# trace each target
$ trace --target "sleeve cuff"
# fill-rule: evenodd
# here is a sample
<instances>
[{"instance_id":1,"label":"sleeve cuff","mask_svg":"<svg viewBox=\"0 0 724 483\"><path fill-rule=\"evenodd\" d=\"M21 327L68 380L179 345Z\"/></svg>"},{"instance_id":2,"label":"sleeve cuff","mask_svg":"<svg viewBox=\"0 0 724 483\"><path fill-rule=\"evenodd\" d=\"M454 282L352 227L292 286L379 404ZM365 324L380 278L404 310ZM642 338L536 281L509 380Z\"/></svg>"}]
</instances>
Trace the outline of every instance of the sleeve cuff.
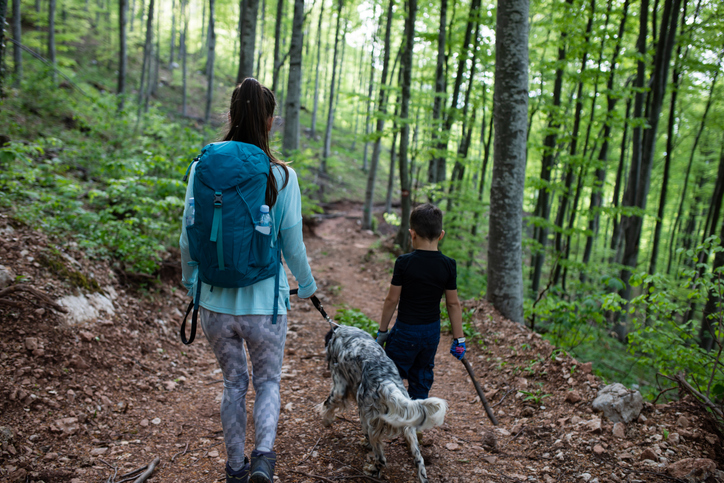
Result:
<instances>
[{"instance_id":1,"label":"sleeve cuff","mask_svg":"<svg viewBox=\"0 0 724 483\"><path fill-rule=\"evenodd\" d=\"M298 296L301 298L309 298L315 293L317 289L316 283L313 279L310 284L305 286L303 285L299 285L298 290Z\"/></svg>"}]
</instances>

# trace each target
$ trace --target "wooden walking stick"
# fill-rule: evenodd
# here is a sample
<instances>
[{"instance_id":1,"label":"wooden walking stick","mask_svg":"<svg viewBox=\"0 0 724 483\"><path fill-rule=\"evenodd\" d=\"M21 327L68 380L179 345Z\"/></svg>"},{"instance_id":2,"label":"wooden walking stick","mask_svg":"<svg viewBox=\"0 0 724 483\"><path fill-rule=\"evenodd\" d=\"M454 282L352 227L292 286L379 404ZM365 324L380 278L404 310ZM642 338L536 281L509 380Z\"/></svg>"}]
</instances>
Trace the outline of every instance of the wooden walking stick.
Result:
<instances>
[{"instance_id":1,"label":"wooden walking stick","mask_svg":"<svg viewBox=\"0 0 724 483\"><path fill-rule=\"evenodd\" d=\"M499 425L494 415L492 410L489 405L486 399L482 389L475 376L471 365L464 355L460 360L465 367L473 383L477 393L482 403L486 413L488 417L495 426Z\"/></svg>"}]
</instances>

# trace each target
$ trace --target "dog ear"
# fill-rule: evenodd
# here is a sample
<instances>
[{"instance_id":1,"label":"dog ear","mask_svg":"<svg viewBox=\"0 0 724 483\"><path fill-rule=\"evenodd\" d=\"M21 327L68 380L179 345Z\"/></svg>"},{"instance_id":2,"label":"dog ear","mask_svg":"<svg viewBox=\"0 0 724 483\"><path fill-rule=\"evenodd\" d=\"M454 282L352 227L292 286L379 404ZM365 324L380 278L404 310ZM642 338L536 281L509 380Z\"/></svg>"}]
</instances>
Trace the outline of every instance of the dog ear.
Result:
<instances>
[{"instance_id":1,"label":"dog ear","mask_svg":"<svg viewBox=\"0 0 724 483\"><path fill-rule=\"evenodd\" d=\"M334 333L334 329L330 329L326 335L325 336L325 347L327 347Z\"/></svg>"}]
</instances>

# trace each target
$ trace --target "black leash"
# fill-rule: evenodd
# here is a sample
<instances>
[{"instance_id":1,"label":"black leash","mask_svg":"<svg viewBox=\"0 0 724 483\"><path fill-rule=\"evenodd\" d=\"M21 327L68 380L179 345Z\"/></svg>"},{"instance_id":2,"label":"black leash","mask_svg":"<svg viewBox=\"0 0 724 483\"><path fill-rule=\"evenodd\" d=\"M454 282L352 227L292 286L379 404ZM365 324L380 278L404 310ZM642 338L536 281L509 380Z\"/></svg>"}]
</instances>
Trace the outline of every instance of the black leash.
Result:
<instances>
[{"instance_id":1,"label":"black leash","mask_svg":"<svg viewBox=\"0 0 724 483\"><path fill-rule=\"evenodd\" d=\"M324 309L322 304L316 295L312 295L310 298L314 306L321 314L330 325L333 329L335 326L339 326L339 324L335 323L328 315ZM298 289L290 289L290 295L298 295Z\"/></svg>"}]
</instances>

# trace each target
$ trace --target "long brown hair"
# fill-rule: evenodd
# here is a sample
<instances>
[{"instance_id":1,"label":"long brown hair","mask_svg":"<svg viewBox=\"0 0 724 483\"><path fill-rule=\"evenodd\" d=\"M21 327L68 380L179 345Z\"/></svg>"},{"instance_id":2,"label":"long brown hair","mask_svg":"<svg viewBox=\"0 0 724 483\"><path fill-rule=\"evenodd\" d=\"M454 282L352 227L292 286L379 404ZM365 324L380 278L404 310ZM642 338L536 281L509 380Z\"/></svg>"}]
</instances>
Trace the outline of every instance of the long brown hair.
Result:
<instances>
[{"instance_id":1,"label":"long brown hair","mask_svg":"<svg viewBox=\"0 0 724 483\"><path fill-rule=\"evenodd\" d=\"M245 78L234 90L231 97L229 116L229 126L227 134L223 137L223 141L237 141L255 145L264 151L270 161L270 171L267 182L266 195L266 204L272 207L276 202L279 190L272 169L274 165L280 166L284 171L284 183L281 189L286 186L289 178L288 168L284 162L276 158L269 147L269 132L267 128L268 119L273 118L276 105L275 97L271 90L260 84L255 78Z\"/></svg>"}]
</instances>

